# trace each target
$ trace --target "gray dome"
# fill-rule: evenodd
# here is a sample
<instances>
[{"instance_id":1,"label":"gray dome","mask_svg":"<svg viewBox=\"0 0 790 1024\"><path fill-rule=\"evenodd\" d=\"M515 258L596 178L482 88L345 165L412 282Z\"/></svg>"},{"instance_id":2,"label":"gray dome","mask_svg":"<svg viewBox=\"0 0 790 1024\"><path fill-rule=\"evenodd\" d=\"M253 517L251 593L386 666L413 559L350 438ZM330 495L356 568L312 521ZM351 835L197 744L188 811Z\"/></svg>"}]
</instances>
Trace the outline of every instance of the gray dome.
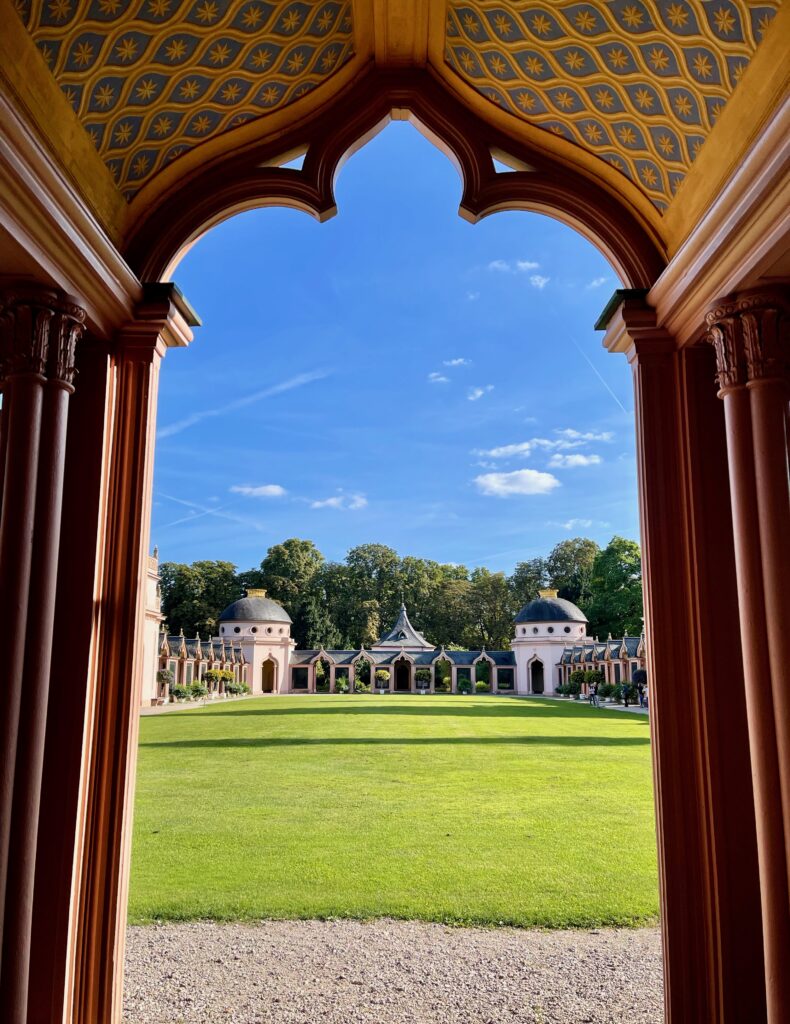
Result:
<instances>
[{"instance_id":1,"label":"gray dome","mask_svg":"<svg viewBox=\"0 0 790 1024\"><path fill-rule=\"evenodd\" d=\"M562 622L566 621L584 623L588 621L583 612L574 604L568 600L559 598L556 591L540 591L541 596L525 605L515 618L516 624L538 622Z\"/></svg>"},{"instance_id":2,"label":"gray dome","mask_svg":"<svg viewBox=\"0 0 790 1024\"><path fill-rule=\"evenodd\" d=\"M292 620L283 607L271 599L265 596L265 590L249 589L245 597L234 602L225 609L219 617L219 621L260 621L281 622L291 624Z\"/></svg>"}]
</instances>

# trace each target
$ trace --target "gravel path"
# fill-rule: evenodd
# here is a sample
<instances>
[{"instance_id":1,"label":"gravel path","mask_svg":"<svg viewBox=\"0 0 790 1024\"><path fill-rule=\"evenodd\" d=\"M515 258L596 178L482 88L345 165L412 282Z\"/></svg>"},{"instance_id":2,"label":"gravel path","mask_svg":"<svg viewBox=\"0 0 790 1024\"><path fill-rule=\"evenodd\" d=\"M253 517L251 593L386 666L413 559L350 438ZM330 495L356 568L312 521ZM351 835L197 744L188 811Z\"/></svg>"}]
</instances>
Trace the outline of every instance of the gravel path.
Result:
<instances>
[{"instance_id":1,"label":"gravel path","mask_svg":"<svg viewBox=\"0 0 790 1024\"><path fill-rule=\"evenodd\" d=\"M399 1024L655 1024L663 1021L660 942L657 929L547 932L507 929L450 928L434 924L382 920L369 923L350 921L265 922L252 925L188 924L129 928L126 959L125 1024Z\"/></svg>"}]
</instances>

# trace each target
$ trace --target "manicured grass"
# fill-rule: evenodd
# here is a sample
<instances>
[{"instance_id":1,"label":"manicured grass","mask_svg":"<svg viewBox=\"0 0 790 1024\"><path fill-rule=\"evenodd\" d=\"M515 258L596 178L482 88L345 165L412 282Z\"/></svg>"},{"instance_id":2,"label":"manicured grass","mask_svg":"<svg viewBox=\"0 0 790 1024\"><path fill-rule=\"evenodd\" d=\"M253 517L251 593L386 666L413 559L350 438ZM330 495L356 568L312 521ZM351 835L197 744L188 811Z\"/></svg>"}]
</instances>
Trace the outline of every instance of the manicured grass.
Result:
<instances>
[{"instance_id":1,"label":"manicured grass","mask_svg":"<svg viewBox=\"0 0 790 1024\"><path fill-rule=\"evenodd\" d=\"M494 697L321 695L248 700L142 719L130 901L131 921L385 916L461 923L560 926L632 925L654 920L658 910L656 862L648 721L642 716L592 709L580 703Z\"/></svg>"}]
</instances>

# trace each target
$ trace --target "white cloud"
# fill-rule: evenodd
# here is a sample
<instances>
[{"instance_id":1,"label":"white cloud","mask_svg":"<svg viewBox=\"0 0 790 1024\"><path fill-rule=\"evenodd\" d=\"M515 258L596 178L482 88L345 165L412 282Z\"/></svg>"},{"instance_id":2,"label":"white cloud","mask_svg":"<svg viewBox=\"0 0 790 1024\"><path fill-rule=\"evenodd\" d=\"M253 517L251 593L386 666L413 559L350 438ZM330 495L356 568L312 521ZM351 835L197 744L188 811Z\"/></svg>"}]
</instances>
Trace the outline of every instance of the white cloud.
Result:
<instances>
[{"instance_id":1,"label":"white cloud","mask_svg":"<svg viewBox=\"0 0 790 1024\"><path fill-rule=\"evenodd\" d=\"M443 365L450 367L454 367L471 365L471 360L461 357L443 361Z\"/></svg>"},{"instance_id":2,"label":"white cloud","mask_svg":"<svg viewBox=\"0 0 790 1024\"><path fill-rule=\"evenodd\" d=\"M489 263L487 267L489 271L504 273L522 273L537 269L541 266L538 262L526 260L518 260L511 262L501 259L497 259Z\"/></svg>"},{"instance_id":3,"label":"white cloud","mask_svg":"<svg viewBox=\"0 0 790 1024\"><path fill-rule=\"evenodd\" d=\"M313 501L309 504L311 509L331 508L341 510L357 510L366 507L368 502L365 496L358 493L348 495L344 494L339 494L326 499Z\"/></svg>"},{"instance_id":4,"label":"white cloud","mask_svg":"<svg viewBox=\"0 0 790 1024\"><path fill-rule=\"evenodd\" d=\"M614 434L610 431L604 431L600 432L592 431L583 432L570 428L555 430L555 433L567 439L580 442L597 441L601 441L608 442L612 441Z\"/></svg>"},{"instance_id":5,"label":"white cloud","mask_svg":"<svg viewBox=\"0 0 790 1024\"><path fill-rule=\"evenodd\" d=\"M564 450L576 448L582 446L585 442L581 440L557 439L551 439L536 437L526 441L500 446L485 450L474 450L473 454L485 457L497 459L517 457L528 458L536 449L549 450Z\"/></svg>"},{"instance_id":6,"label":"white cloud","mask_svg":"<svg viewBox=\"0 0 790 1024\"><path fill-rule=\"evenodd\" d=\"M535 275L531 275L529 279L531 285L537 289L542 290L550 280L549 276Z\"/></svg>"},{"instance_id":7,"label":"white cloud","mask_svg":"<svg viewBox=\"0 0 790 1024\"><path fill-rule=\"evenodd\" d=\"M468 301L477 301L480 296L480 291L468 291L466 297Z\"/></svg>"},{"instance_id":8,"label":"white cloud","mask_svg":"<svg viewBox=\"0 0 790 1024\"><path fill-rule=\"evenodd\" d=\"M595 289L601 286L607 282L609 278L604 276L595 278L589 282L586 286L587 289Z\"/></svg>"},{"instance_id":9,"label":"white cloud","mask_svg":"<svg viewBox=\"0 0 790 1024\"><path fill-rule=\"evenodd\" d=\"M287 493L285 488L277 484L266 484L254 486L244 486L238 485L228 488L231 492L243 495L249 497L279 497L283 496Z\"/></svg>"},{"instance_id":10,"label":"white cloud","mask_svg":"<svg viewBox=\"0 0 790 1024\"><path fill-rule=\"evenodd\" d=\"M486 496L507 497L514 495L532 495L549 493L561 484L559 480L551 474L530 469L523 469L507 473L495 472L483 474L475 478L474 482L480 492Z\"/></svg>"},{"instance_id":11,"label":"white cloud","mask_svg":"<svg viewBox=\"0 0 790 1024\"><path fill-rule=\"evenodd\" d=\"M428 374L428 380L432 383L444 383L449 382L449 378L437 372L433 372Z\"/></svg>"},{"instance_id":12,"label":"white cloud","mask_svg":"<svg viewBox=\"0 0 790 1024\"><path fill-rule=\"evenodd\" d=\"M577 518L572 518L560 524L565 530L572 530L578 528L589 528L593 525L593 521L589 519Z\"/></svg>"},{"instance_id":13,"label":"white cloud","mask_svg":"<svg viewBox=\"0 0 790 1024\"><path fill-rule=\"evenodd\" d=\"M165 438L181 432L207 418L220 416L255 403L269 397L301 387L329 376L330 371L324 370L316 370L287 379L280 383L227 403L223 406L211 409L202 410L164 427L157 432L157 439Z\"/></svg>"},{"instance_id":14,"label":"white cloud","mask_svg":"<svg viewBox=\"0 0 790 1024\"><path fill-rule=\"evenodd\" d=\"M524 441L495 447L490 449L473 449L472 454L481 458L498 459L505 459L517 457L528 458L537 450L550 451L565 451L577 449L583 447L592 441L599 441L610 442L614 438L612 432L583 432L570 428L554 430L560 436L556 438L534 437ZM595 455L595 460L601 461L599 457Z\"/></svg>"},{"instance_id":15,"label":"white cloud","mask_svg":"<svg viewBox=\"0 0 790 1024\"><path fill-rule=\"evenodd\" d=\"M602 460L600 456L596 454L590 454L588 455L576 453L577 454L554 454L549 461L550 468L575 468L600 464Z\"/></svg>"},{"instance_id":16,"label":"white cloud","mask_svg":"<svg viewBox=\"0 0 790 1024\"><path fill-rule=\"evenodd\" d=\"M483 387L475 387L468 390L467 397L469 401L477 401L487 393L491 392L495 386L490 384Z\"/></svg>"}]
</instances>

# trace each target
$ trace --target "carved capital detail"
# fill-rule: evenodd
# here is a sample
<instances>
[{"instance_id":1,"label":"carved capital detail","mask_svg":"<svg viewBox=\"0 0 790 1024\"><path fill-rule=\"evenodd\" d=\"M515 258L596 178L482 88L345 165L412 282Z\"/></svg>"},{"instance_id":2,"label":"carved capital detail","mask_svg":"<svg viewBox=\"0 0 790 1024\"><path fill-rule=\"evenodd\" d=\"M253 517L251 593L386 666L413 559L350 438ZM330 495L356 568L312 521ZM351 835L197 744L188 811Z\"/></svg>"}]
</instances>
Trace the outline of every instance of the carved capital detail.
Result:
<instances>
[{"instance_id":1,"label":"carved capital detail","mask_svg":"<svg viewBox=\"0 0 790 1024\"><path fill-rule=\"evenodd\" d=\"M790 343L788 339L787 301L777 289L744 293L721 301L706 314L707 338L715 349L717 364L717 378L720 389L725 389L764 379L781 377L787 374L790 357Z\"/></svg>"},{"instance_id":2,"label":"carved capital detail","mask_svg":"<svg viewBox=\"0 0 790 1024\"><path fill-rule=\"evenodd\" d=\"M0 382L12 376L32 374L50 379L71 387L76 373L75 364L76 344L82 333L86 314L85 310L69 301L63 294L53 290L31 288L22 285L0 293Z\"/></svg>"}]
</instances>

